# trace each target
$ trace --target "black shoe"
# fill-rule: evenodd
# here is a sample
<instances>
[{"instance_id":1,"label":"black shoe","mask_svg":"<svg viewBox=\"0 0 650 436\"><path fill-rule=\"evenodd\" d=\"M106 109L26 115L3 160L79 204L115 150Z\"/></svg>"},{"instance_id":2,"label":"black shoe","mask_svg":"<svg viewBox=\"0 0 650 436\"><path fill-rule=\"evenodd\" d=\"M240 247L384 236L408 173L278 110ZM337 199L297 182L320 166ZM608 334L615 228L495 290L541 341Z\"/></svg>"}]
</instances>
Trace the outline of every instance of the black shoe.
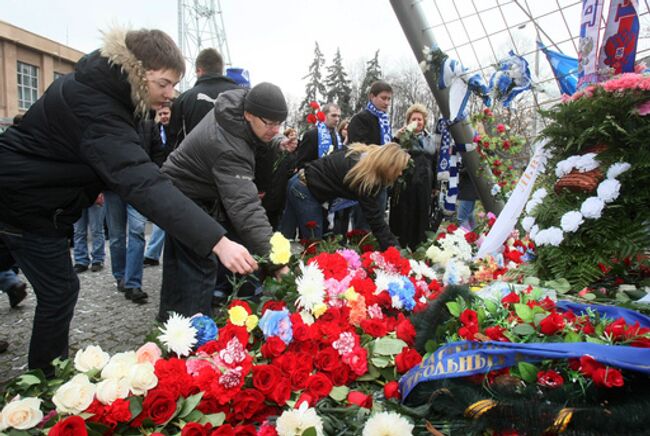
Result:
<instances>
[{"instance_id":1,"label":"black shoe","mask_svg":"<svg viewBox=\"0 0 650 436\"><path fill-rule=\"evenodd\" d=\"M158 260L151 258L145 257L143 261L143 265L146 266L159 266L160 264L159 260Z\"/></svg>"},{"instance_id":2,"label":"black shoe","mask_svg":"<svg viewBox=\"0 0 650 436\"><path fill-rule=\"evenodd\" d=\"M9 298L11 308L14 308L20 304L25 298L27 294L26 290L27 284L23 282L15 285L11 287L5 291Z\"/></svg>"},{"instance_id":3,"label":"black shoe","mask_svg":"<svg viewBox=\"0 0 650 436\"><path fill-rule=\"evenodd\" d=\"M136 303L142 304L147 302L148 294L139 288L126 288L125 293L125 297L130 300Z\"/></svg>"},{"instance_id":4,"label":"black shoe","mask_svg":"<svg viewBox=\"0 0 650 436\"><path fill-rule=\"evenodd\" d=\"M73 268L76 273L78 274L84 272L88 270L88 266L87 265L75 264Z\"/></svg>"},{"instance_id":5,"label":"black shoe","mask_svg":"<svg viewBox=\"0 0 650 436\"><path fill-rule=\"evenodd\" d=\"M8 348L8 342L3 340L0 340L0 353L1 353L5 352Z\"/></svg>"},{"instance_id":6,"label":"black shoe","mask_svg":"<svg viewBox=\"0 0 650 436\"><path fill-rule=\"evenodd\" d=\"M126 289L125 290L124 281L122 280L117 280L116 283L117 291L123 293L124 293Z\"/></svg>"},{"instance_id":7,"label":"black shoe","mask_svg":"<svg viewBox=\"0 0 650 436\"><path fill-rule=\"evenodd\" d=\"M93 272L97 272L102 270L103 268L103 263L99 262L93 262L91 266L91 271Z\"/></svg>"}]
</instances>

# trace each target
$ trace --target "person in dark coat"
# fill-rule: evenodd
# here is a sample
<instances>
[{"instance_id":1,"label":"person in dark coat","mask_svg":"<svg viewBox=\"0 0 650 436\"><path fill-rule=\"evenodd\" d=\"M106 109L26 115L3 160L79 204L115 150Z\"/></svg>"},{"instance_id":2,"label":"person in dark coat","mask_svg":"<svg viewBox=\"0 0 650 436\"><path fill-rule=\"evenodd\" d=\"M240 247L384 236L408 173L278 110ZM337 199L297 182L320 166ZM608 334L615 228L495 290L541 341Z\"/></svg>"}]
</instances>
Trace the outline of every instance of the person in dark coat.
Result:
<instances>
[{"instance_id":1,"label":"person in dark coat","mask_svg":"<svg viewBox=\"0 0 650 436\"><path fill-rule=\"evenodd\" d=\"M74 72L56 80L26 113L22 125L8 129L0 138L0 260L7 251L13 256L33 287L37 299L29 357L29 368L42 368L48 376L53 375L52 360L57 357L67 357L69 328L79 290L79 281L73 269L69 251L69 238L82 210L92 204L100 192L108 189L116 193L171 234L205 257L214 252L226 266L240 273L249 273L258 266L244 247L224 237L227 231L184 195L162 174L141 146L137 128L139 118L169 102L185 67L184 57L171 38L160 30L129 31L116 29L104 33L102 48L83 57L77 64Z\"/></svg>"},{"instance_id":2,"label":"person in dark coat","mask_svg":"<svg viewBox=\"0 0 650 436\"><path fill-rule=\"evenodd\" d=\"M278 135L280 126L287 116L286 102L280 88L264 81L250 90L241 88L224 92L218 97L213 110L203 119L177 149L172 152L163 166L163 171L181 191L210 213L214 219L227 229L230 236L240 241L256 255L267 256L271 248L270 240L273 232L258 195L258 190L254 182L256 148L269 147L269 143ZM213 292L220 262L213 256L206 258L198 255L192 247L172 235L167 235L165 242L160 310L157 318L164 321L171 311L189 316L199 313L210 313ZM286 267L278 270L286 272Z\"/></svg>"},{"instance_id":3,"label":"person in dark coat","mask_svg":"<svg viewBox=\"0 0 650 436\"><path fill-rule=\"evenodd\" d=\"M203 118L209 112L214 108L214 103L221 92L239 88L234 80L223 75L224 64L222 56L213 48L206 48L200 52L196 59L195 64L197 80L194 86L180 95L174 102L171 111L171 118L169 124L169 139L173 148L178 147L182 141Z\"/></svg>"},{"instance_id":4,"label":"person in dark coat","mask_svg":"<svg viewBox=\"0 0 650 436\"><path fill-rule=\"evenodd\" d=\"M397 235L402 246L407 246L413 250L426 239L425 233L428 229L430 219L432 203L432 195L435 188L436 178L435 167L436 161L436 147L433 138L425 129L429 112L424 105L416 103L408 108L406 115L406 125L397 134L397 138L401 146L408 150L414 165L406 170L400 182L394 185L392 194L389 223L392 232Z\"/></svg>"},{"instance_id":5,"label":"person in dark coat","mask_svg":"<svg viewBox=\"0 0 650 436\"><path fill-rule=\"evenodd\" d=\"M325 121L319 121L315 126L304 133L296 151L297 167L304 168L306 164L343 147L343 142L337 130L338 124L341 118L341 111L337 104L332 103L328 103L323 106L322 110L325 115Z\"/></svg>"},{"instance_id":6,"label":"person in dark coat","mask_svg":"<svg viewBox=\"0 0 650 436\"><path fill-rule=\"evenodd\" d=\"M380 192L394 183L407 165L409 158L408 153L401 149L398 143L389 143L384 146L357 144L351 144L347 150L340 150L310 163L290 180L287 190L287 205L282 219L281 230L285 237L291 238L297 226L303 235L312 234L313 239L320 239L323 231L323 205L339 198L358 201L360 207L367 218L369 225L382 250L392 246L399 246L398 241L389 229L378 201Z\"/></svg>"}]
</instances>

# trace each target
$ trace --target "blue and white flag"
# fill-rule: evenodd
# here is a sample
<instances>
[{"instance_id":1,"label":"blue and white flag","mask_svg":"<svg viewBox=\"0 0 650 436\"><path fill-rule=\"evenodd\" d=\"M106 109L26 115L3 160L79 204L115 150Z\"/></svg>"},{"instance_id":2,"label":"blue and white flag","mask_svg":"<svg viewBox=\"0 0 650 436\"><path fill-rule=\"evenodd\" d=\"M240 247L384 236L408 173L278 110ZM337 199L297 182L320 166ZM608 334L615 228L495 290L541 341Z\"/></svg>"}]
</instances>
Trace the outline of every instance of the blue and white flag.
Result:
<instances>
[{"instance_id":1,"label":"blue and white flag","mask_svg":"<svg viewBox=\"0 0 650 436\"><path fill-rule=\"evenodd\" d=\"M537 45L544 53L550 64L559 87L562 94L570 95L574 94L577 88L578 76L578 62L577 58L570 57L562 53L550 50L543 44L539 41L537 41Z\"/></svg>"},{"instance_id":2,"label":"blue and white flag","mask_svg":"<svg viewBox=\"0 0 650 436\"><path fill-rule=\"evenodd\" d=\"M511 50L508 57L499 62L497 70L491 77L489 83L489 88L496 101L501 101L504 107L509 108L511 102L516 96L532 87L532 80L528 62L521 56L517 55Z\"/></svg>"},{"instance_id":3,"label":"blue and white flag","mask_svg":"<svg viewBox=\"0 0 650 436\"><path fill-rule=\"evenodd\" d=\"M578 56L578 81L577 88L581 89L589 84L598 81L598 59L599 47L600 21L602 16L603 0L583 0Z\"/></svg>"}]
</instances>

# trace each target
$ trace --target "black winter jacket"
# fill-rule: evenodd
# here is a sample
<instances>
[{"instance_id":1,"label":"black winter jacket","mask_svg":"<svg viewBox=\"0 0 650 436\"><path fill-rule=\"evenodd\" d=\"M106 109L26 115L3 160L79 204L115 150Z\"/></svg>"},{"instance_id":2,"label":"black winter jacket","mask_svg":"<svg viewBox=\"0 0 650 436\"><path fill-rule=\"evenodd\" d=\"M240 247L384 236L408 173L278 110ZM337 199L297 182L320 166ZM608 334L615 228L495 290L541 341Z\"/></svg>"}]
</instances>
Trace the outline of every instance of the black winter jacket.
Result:
<instances>
[{"instance_id":1,"label":"black winter jacket","mask_svg":"<svg viewBox=\"0 0 650 436\"><path fill-rule=\"evenodd\" d=\"M373 233L383 250L391 246L399 246L397 239L390 231L385 219L383 211L379 204L378 197L380 190L376 190L375 195L362 195L357 191L353 190L343 182L346 175L359 160L358 154L346 155L346 150L338 150L325 157L310 162L305 169L305 175L307 186L316 199L322 203L331 201L339 197L358 201L365 217Z\"/></svg>"},{"instance_id":2,"label":"black winter jacket","mask_svg":"<svg viewBox=\"0 0 650 436\"><path fill-rule=\"evenodd\" d=\"M198 78L194 86L180 95L175 101L171 109L171 116L169 126L169 135L168 140L171 144L172 148L176 148L195 126L201 121L204 116L214 108L214 104L219 94L225 91L238 88L238 85L231 79L222 75L208 73Z\"/></svg>"},{"instance_id":3,"label":"black winter jacket","mask_svg":"<svg viewBox=\"0 0 650 436\"><path fill-rule=\"evenodd\" d=\"M304 133L302 138L296 150L297 168L303 168L308 163L319 158L318 153L319 149L318 134L318 128L314 127ZM339 149L337 135L330 131L334 150Z\"/></svg>"},{"instance_id":4,"label":"black winter jacket","mask_svg":"<svg viewBox=\"0 0 650 436\"><path fill-rule=\"evenodd\" d=\"M142 147L137 130L137 114L145 115L147 111L147 88L143 81L145 70L124 44L125 32L117 30L106 33L103 48L84 57L77 64L76 71L55 81L41 98L30 108L19 126L10 128L0 138L0 221L36 234L59 236L71 235L73 223L78 220L83 209L93 204L100 191L109 190L115 192L158 225L202 255L208 255L215 244L226 233L224 229L177 189L159 170Z\"/></svg>"},{"instance_id":5,"label":"black winter jacket","mask_svg":"<svg viewBox=\"0 0 650 436\"><path fill-rule=\"evenodd\" d=\"M353 116L348 127L348 144L358 143L382 145L381 138L381 131L377 117L366 109L364 109Z\"/></svg>"}]
</instances>

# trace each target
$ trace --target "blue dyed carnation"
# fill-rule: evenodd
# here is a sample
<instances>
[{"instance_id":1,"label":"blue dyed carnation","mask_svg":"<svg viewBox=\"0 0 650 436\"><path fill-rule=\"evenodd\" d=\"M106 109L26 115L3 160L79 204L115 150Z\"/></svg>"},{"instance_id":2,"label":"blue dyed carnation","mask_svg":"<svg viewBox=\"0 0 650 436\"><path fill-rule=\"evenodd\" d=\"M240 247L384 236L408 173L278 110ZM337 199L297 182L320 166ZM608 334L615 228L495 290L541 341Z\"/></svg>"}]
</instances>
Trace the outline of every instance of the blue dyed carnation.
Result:
<instances>
[{"instance_id":1,"label":"blue dyed carnation","mask_svg":"<svg viewBox=\"0 0 650 436\"><path fill-rule=\"evenodd\" d=\"M393 281L389 283L388 288L389 295L394 302L393 305L397 308L411 310L414 308L415 304L414 295L415 297L415 288L412 282L406 277L402 276L399 281ZM397 304L395 304L395 300L397 300Z\"/></svg>"},{"instance_id":2,"label":"blue dyed carnation","mask_svg":"<svg viewBox=\"0 0 650 436\"><path fill-rule=\"evenodd\" d=\"M213 319L208 316L202 315L196 315L190 319L191 324L197 331L197 346L200 346L212 340L216 339L218 332L218 328L216 324Z\"/></svg>"},{"instance_id":3,"label":"blue dyed carnation","mask_svg":"<svg viewBox=\"0 0 650 436\"><path fill-rule=\"evenodd\" d=\"M266 338L277 336L281 339L288 345L292 340L293 334L292 325L287 308L282 310L267 310L260 320L258 325Z\"/></svg>"}]
</instances>

